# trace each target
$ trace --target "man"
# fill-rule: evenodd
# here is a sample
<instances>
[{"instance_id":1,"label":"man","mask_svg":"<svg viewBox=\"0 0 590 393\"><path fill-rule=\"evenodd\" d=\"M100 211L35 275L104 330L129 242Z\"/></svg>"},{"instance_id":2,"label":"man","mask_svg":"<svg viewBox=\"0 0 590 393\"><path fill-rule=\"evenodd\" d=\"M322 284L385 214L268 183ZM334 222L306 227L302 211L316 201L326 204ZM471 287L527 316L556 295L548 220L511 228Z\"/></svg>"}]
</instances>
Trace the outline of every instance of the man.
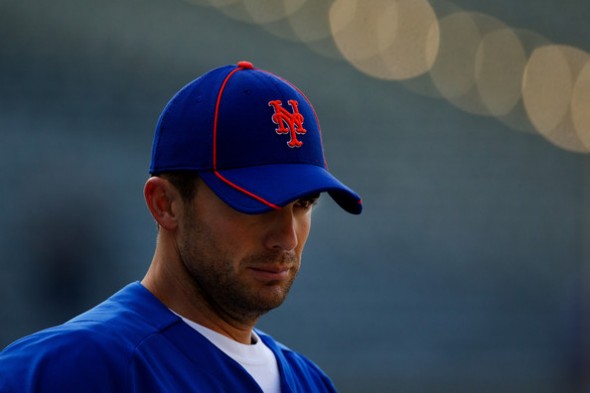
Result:
<instances>
[{"instance_id":1,"label":"man","mask_svg":"<svg viewBox=\"0 0 590 393\"><path fill-rule=\"evenodd\" d=\"M244 62L212 70L181 89L166 106L156 127L149 178L144 189L146 203L158 226L157 246L150 268L142 281L128 285L105 302L62 325L39 332L13 343L0 354L0 392L328 392L336 390L329 378L308 359L278 343L271 337L254 328L259 317L283 302L299 269L301 256L310 228L312 207L322 191L327 191L341 207L357 215L363 210L360 197L326 171L319 125L314 110L305 96L289 82Z\"/></svg>"}]
</instances>

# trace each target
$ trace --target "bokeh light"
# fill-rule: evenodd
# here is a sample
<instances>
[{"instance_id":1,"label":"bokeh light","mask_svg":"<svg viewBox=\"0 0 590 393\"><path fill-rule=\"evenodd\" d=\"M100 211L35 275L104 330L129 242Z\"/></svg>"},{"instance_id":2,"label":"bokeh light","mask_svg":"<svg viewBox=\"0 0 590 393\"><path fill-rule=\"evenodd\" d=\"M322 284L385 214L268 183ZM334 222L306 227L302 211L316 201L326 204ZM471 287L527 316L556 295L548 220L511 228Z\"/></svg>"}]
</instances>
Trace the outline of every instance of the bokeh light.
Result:
<instances>
[{"instance_id":1,"label":"bokeh light","mask_svg":"<svg viewBox=\"0 0 590 393\"><path fill-rule=\"evenodd\" d=\"M373 2L362 2L338 1L333 4L330 14L331 27L337 45L345 58L360 71L377 78L391 80L401 80L411 78L427 72L435 60L440 38L436 15L428 2L420 0L399 0L397 1L382 1L379 7L375 7Z\"/></svg>"},{"instance_id":2,"label":"bokeh light","mask_svg":"<svg viewBox=\"0 0 590 393\"><path fill-rule=\"evenodd\" d=\"M307 0L243 0L244 5L253 22L263 24L280 21L300 9L305 4Z\"/></svg>"},{"instance_id":3,"label":"bokeh light","mask_svg":"<svg viewBox=\"0 0 590 393\"><path fill-rule=\"evenodd\" d=\"M498 63L502 61L494 57L498 50L493 48L503 43L494 42L510 35L490 35L497 31L507 31L507 26L497 19L484 14L471 12L458 12L442 18L440 22L441 30L441 46L438 57L431 71L431 75L435 85L443 97L454 105L467 112L479 115L489 116L493 114L488 107L494 100L494 110L501 110L496 98L500 95L497 88L492 86L494 82L502 79L504 75L498 75L502 70L512 66L502 67ZM481 96L482 90L488 105ZM511 51L517 53L517 48Z\"/></svg>"},{"instance_id":4,"label":"bokeh light","mask_svg":"<svg viewBox=\"0 0 590 393\"><path fill-rule=\"evenodd\" d=\"M514 130L530 133L536 133L538 132L530 120L525 108L522 96L522 79L524 76L524 68L527 66L524 64L520 74L519 89L519 99L509 113L499 115L495 115L497 119L510 128ZM512 30L516 35L521 47L524 51L524 61L527 62L534 50L543 46L550 44L549 40L535 32L524 29L514 29ZM503 52L499 53L502 57Z\"/></svg>"},{"instance_id":5,"label":"bokeh light","mask_svg":"<svg viewBox=\"0 0 590 393\"><path fill-rule=\"evenodd\" d=\"M513 29L505 28L486 34L483 38L476 54L476 83L478 92L482 102L492 116L502 116L510 113L519 101L521 94L521 83L526 61L524 49Z\"/></svg>"},{"instance_id":6,"label":"bokeh light","mask_svg":"<svg viewBox=\"0 0 590 393\"><path fill-rule=\"evenodd\" d=\"M215 7L226 16L245 22L255 24L281 39L302 43L319 55L347 62L358 71L375 78L401 83L413 92L445 100L459 109L472 114L493 117L511 129L539 134L556 146L577 153L590 151L590 111L586 110L590 103L590 69L587 52L573 47L553 45L549 40L535 32L509 26L499 19L480 12L468 12L445 0L430 2L426 0L279 0L184 0L194 5Z\"/></svg>"},{"instance_id":7,"label":"bokeh light","mask_svg":"<svg viewBox=\"0 0 590 393\"><path fill-rule=\"evenodd\" d=\"M588 56L585 52L573 47L558 45L548 45L535 50L531 56L526 67L523 83L523 94L524 104L529 117L537 130L550 142L564 149L574 152L587 152L588 150L581 141L575 129L570 110L574 84L584 65L588 60Z\"/></svg>"},{"instance_id":8,"label":"bokeh light","mask_svg":"<svg viewBox=\"0 0 590 393\"><path fill-rule=\"evenodd\" d=\"M375 76L385 79L398 80L409 79L429 71L437 56L440 40L440 34L437 19L433 9L427 1L419 0L404 0L396 2L396 6L390 6L381 16L377 25L379 30L378 38L381 57L386 65L385 74ZM395 24L389 22L396 19Z\"/></svg>"},{"instance_id":9,"label":"bokeh light","mask_svg":"<svg viewBox=\"0 0 590 393\"><path fill-rule=\"evenodd\" d=\"M295 12L291 13L288 17L288 22L299 39L305 43L322 40L331 37L331 33L328 16L332 0L315 0L306 2Z\"/></svg>"},{"instance_id":10,"label":"bokeh light","mask_svg":"<svg viewBox=\"0 0 590 393\"><path fill-rule=\"evenodd\" d=\"M572 119L576 131L579 138L585 147L590 151L590 62L587 61L584 66L578 77L573 90L571 106Z\"/></svg>"},{"instance_id":11,"label":"bokeh light","mask_svg":"<svg viewBox=\"0 0 590 393\"><path fill-rule=\"evenodd\" d=\"M332 36L329 19L329 13L333 0L314 0L308 1L298 10L288 16L288 23L292 31L299 41L303 42L312 50L319 55L330 58L339 59L343 58L336 46Z\"/></svg>"},{"instance_id":12,"label":"bokeh light","mask_svg":"<svg viewBox=\"0 0 590 393\"><path fill-rule=\"evenodd\" d=\"M447 16L440 20L441 42L437 59L430 73L433 83L442 96L449 100L466 95L475 85L475 55L481 39L481 35L478 28L470 14L462 12Z\"/></svg>"},{"instance_id":13,"label":"bokeh light","mask_svg":"<svg viewBox=\"0 0 590 393\"><path fill-rule=\"evenodd\" d=\"M396 5L392 1L384 0L375 0L374 3L342 0L336 0L330 9L329 16L331 30L338 48L346 60L356 67L361 69L365 68L364 64L369 60L378 57L379 51L379 46L378 31L375 22L387 7ZM395 20L390 20L391 26L393 26L398 22Z\"/></svg>"}]
</instances>

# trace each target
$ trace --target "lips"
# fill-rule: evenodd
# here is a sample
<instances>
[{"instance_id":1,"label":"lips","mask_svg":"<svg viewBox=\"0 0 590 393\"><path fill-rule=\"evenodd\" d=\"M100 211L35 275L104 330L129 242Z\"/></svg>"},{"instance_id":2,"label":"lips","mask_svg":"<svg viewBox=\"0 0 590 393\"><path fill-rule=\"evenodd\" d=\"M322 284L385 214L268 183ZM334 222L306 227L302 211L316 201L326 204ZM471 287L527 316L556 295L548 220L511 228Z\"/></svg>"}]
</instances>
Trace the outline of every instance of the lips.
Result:
<instances>
[{"instance_id":1,"label":"lips","mask_svg":"<svg viewBox=\"0 0 590 393\"><path fill-rule=\"evenodd\" d=\"M282 281L288 279L290 275L290 270L291 270L289 266L257 266L255 267L249 267L249 269L258 280L263 281Z\"/></svg>"}]
</instances>

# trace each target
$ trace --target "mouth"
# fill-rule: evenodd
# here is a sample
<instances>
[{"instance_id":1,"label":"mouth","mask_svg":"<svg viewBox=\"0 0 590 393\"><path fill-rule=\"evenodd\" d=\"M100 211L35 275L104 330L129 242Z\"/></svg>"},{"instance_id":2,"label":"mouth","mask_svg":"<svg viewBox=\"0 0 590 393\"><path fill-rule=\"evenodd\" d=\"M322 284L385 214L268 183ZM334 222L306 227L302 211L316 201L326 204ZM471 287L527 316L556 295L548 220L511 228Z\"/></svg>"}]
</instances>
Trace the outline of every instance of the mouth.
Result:
<instances>
[{"instance_id":1,"label":"mouth","mask_svg":"<svg viewBox=\"0 0 590 393\"><path fill-rule=\"evenodd\" d=\"M289 279L291 267L287 266L258 266L256 267L250 267L248 268L253 274L256 279L267 282L272 281L283 281Z\"/></svg>"}]
</instances>

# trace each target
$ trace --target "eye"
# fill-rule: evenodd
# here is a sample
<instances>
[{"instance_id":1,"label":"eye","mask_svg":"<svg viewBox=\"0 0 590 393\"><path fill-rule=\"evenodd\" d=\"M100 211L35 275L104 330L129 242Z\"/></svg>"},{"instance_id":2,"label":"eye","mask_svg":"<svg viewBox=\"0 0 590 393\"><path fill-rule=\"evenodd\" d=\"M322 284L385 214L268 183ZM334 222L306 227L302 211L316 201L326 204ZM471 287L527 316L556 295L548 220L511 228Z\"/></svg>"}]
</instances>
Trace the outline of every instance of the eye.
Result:
<instances>
[{"instance_id":1,"label":"eye","mask_svg":"<svg viewBox=\"0 0 590 393\"><path fill-rule=\"evenodd\" d=\"M295 206L299 208L305 209L309 209L314 206L318 202L320 195L319 193L315 194L314 194L303 197L299 199L295 202Z\"/></svg>"}]
</instances>

